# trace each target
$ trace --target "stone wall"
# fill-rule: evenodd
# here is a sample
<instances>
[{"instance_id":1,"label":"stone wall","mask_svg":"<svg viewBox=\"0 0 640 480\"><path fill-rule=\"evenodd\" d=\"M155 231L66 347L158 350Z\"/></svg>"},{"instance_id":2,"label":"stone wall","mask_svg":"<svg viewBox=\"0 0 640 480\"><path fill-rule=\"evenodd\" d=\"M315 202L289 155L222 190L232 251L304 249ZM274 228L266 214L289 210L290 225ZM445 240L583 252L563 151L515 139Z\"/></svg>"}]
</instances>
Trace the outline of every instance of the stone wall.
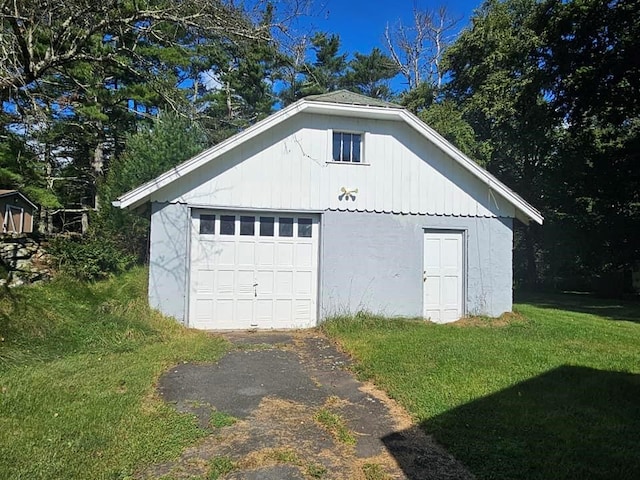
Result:
<instances>
[{"instance_id":1,"label":"stone wall","mask_svg":"<svg viewBox=\"0 0 640 480\"><path fill-rule=\"evenodd\" d=\"M47 262L46 245L45 239L36 235L14 234L5 234L0 237L0 285L9 284L9 286L14 286L26 283L31 283L50 278L51 274L51 270Z\"/></svg>"}]
</instances>

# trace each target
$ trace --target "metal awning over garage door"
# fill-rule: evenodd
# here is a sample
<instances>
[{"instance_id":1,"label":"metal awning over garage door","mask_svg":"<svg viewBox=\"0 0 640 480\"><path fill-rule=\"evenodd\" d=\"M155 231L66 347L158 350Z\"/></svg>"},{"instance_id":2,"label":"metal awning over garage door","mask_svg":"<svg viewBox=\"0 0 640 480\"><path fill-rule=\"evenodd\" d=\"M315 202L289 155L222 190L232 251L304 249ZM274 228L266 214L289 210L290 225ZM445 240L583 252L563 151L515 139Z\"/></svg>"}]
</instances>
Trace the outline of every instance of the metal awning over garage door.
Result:
<instances>
[{"instance_id":1,"label":"metal awning over garage door","mask_svg":"<svg viewBox=\"0 0 640 480\"><path fill-rule=\"evenodd\" d=\"M319 219L317 215L261 213L194 210L192 220L189 319L189 326L202 329L303 328L315 326L317 319L317 296Z\"/></svg>"}]
</instances>

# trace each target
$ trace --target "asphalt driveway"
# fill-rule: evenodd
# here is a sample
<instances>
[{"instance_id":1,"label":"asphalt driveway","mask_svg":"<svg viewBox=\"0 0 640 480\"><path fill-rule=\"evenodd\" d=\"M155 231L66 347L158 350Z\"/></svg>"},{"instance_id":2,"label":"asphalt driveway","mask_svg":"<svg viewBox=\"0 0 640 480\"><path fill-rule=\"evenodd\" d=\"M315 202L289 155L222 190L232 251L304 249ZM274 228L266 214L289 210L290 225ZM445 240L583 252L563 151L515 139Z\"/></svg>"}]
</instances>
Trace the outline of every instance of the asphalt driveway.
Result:
<instances>
[{"instance_id":1,"label":"asphalt driveway","mask_svg":"<svg viewBox=\"0 0 640 480\"><path fill-rule=\"evenodd\" d=\"M161 376L158 388L161 396L181 411L196 414L201 426L211 432L204 440L184 451L182 456L174 462L156 465L138 474L138 478L205 478L213 464L223 464L225 473L218 478L229 479L368 479L473 479L465 468L421 430L413 427L407 414L383 393L370 384L359 382L348 369L351 361L317 331L299 332L237 332L224 334L236 347L216 364L180 364ZM222 426L216 424L215 418L222 418L233 424Z\"/></svg>"}]
</instances>

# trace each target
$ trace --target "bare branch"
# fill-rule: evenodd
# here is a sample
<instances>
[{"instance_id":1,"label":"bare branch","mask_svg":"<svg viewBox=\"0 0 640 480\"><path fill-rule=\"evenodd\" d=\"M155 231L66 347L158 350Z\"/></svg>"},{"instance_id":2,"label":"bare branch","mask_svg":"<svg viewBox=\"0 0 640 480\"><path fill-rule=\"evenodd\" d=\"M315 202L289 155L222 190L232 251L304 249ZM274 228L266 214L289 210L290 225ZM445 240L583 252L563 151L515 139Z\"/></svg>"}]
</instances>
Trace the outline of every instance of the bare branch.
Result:
<instances>
[{"instance_id":1,"label":"bare branch","mask_svg":"<svg viewBox=\"0 0 640 480\"><path fill-rule=\"evenodd\" d=\"M437 87L441 86L443 73L440 66L442 56L444 49L453 39L453 34L462 17L452 17L444 4L436 10L421 10L414 6L413 13L413 24L407 27L400 20L391 28L388 24L384 33L385 43L391 57L405 78L410 89L417 87L421 82L426 81Z\"/></svg>"}]
</instances>

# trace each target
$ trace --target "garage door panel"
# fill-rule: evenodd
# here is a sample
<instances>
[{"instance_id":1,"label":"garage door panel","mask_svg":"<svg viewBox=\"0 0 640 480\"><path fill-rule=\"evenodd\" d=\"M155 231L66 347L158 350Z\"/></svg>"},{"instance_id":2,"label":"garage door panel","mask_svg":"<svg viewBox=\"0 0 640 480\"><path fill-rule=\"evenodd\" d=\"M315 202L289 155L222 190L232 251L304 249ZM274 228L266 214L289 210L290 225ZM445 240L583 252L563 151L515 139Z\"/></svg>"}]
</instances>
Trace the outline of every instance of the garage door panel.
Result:
<instances>
[{"instance_id":1,"label":"garage door panel","mask_svg":"<svg viewBox=\"0 0 640 480\"><path fill-rule=\"evenodd\" d=\"M257 255L256 264L259 266L274 266L275 245L272 243L258 243L256 246L256 251Z\"/></svg>"},{"instance_id":2,"label":"garage door panel","mask_svg":"<svg viewBox=\"0 0 640 480\"><path fill-rule=\"evenodd\" d=\"M255 249L256 245L252 242L243 242L238 243L238 254L236 258L236 264L240 266L248 266L252 267L256 264L255 253Z\"/></svg>"},{"instance_id":3,"label":"garage door panel","mask_svg":"<svg viewBox=\"0 0 640 480\"><path fill-rule=\"evenodd\" d=\"M197 300L196 316L196 320L199 324L208 322L208 321L213 313L214 305L214 300Z\"/></svg>"},{"instance_id":4,"label":"garage door panel","mask_svg":"<svg viewBox=\"0 0 640 480\"><path fill-rule=\"evenodd\" d=\"M313 246L310 242L306 244L298 244L295 246L296 252L296 265L298 268L311 267L313 264Z\"/></svg>"},{"instance_id":5,"label":"garage door panel","mask_svg":"<svg viewBox=\"0 0 640 480\"><path fill-rule=\"evenodd\" d=\"M295 315L297 319L303 320L308 320L311 316L311 302L307 300L297 300L295 303Z\"/></svg>"},{"instance_id":6,"label":"garage door panel","mask_svg":"<svg viewBox=\"0 0 640 480\"><path fill-rule=\"evenodd\" d=\"M256 318L258 325L273 321L273 317L274 301L271 299L258 299L256 302Z\"/></svg>"},{"instance_id":7,"label":"garage door panel","mask_svg":"<svg viewBox=\"0 0 640 480\"><path fill-rule=\"evenodd\" d=\"M234 299L221 299L217 298L215 301L215 309L211 318L208 319L209 325L211 325L205 328L232 328L231 326L227 327L229 320L233 318L234 306Z\"/></svg>"},{"instance_id":8,"label":"garage door panel","mask_svg":"<svg viewBox=\"0 0 640 480\"><path fill-rule=\"evenodd\" d=\"M236 296L241 297L247 297L245 296L254 297L255 295L255 286L254 288L255 279L254 270L239 270L237 273L237 280L235 292Z\"/></svg>"},{"instance_id":9,"label":"garage door panel","mask_svg":"<svg viewBox=\"0 0 640 480\"><path fill-rule=\"evenodd\" d=\"M311 225L303 221L305 228L298 228L298 216L292 214L267 216L242 213L208 211L203 213L215 218L214 222L201 232L198 226L200 211L194 209L194 225L191 248L190 325L200 328L224 329L243 328L285 328L314 326L316 321L317 308L318 222L314 218ZM254 219L253 229L240 229L242 216ZM222 220L237 228L222 228ZM308 220L309 214L302 217Z\"/></svg>"},{"instance_id":10,"label":"garage door panel","mask_svg":"<svg viewBox=\"0 0 640 480\"><path fill-rule=\"evenodd\" d=\"M272 271L258 271L256 275L257 293L259 297L266 296L272 297L274 293L274 277L275 273Z\"/></svg>"},{"instance_id":11,"label":"garage door panel","mask_svg":"<svg viewBox=\"0 0 640 480\"><path fill-rule=\"evenodd\" d=\"M198 294L209 295L214 295L215 276L216 274L215 270L199 270L196 275L196 284L195 288Z\"/></svg>"},{"instance_id":12,"label":"garage door panel","mask_svg":"<svg viewBox=\"0 0 640 480\"><path fill-rule=\"evenodd\" d=\"M281 267L293 268L294 262L294 247L293 243L285 243L283 242L276 244L277 256L276 266Z\"/></svg>"},{"instance_id":13,"label":"garage door panel","mask_svg":"<svg viewBox=\"0 0 640 480\"><path fill-rule=\"evenodd\" d=\"M210 241L204 241L199 245L198 245L194 252L194 261L203 268L213 269L215 265L216 247L215 243Z\"/></svg>"},{"instance_id":14,"label":"garage door panel","mask_svg":"<svg viewBox=\"0 0 640 480\"><path fill-rule=\"evenodd\" d=\"M292 307L293 301L288 299L275 299L275 320L280 323L286 323L292 321Z\"/></svg>"},{"instance_id":15,"label":"garage door panel","mask_svg":"<svg viewBox=\"0 0 640 480\"><path fill-rule=\"evenodd\" d=\"M285 296L290 298L293 294L293 272L289 271L276 271L276 295L279 297Z\"/></svg>"},{"instance_id":16,"label":"garage door panel","mask_svg":"<svg viewBox=\"0 0 640 480\"><path fill-rule=\"evenodd\" d=\"M299 271L295 273L295 292L297 296L310 296L312 292L312 272L308 271Z\"/></svg>"},{"instance_id":17,"label":"garage door panel","mask_svg":"<svg viewBox=\"0 0 640 480\"><path fill-rule=\"evenodd\" d=\"M235 307L235 316L239 326L242 328L246 328L250 327L253 323L254 317L254 303L252 299L237 299Z\"/></svg>"},{"instance_id":18,"label":"garage door panel","mask_svg":"<svg viewBox=\"0 0 640 480\"><path fill-rule=\"evenodd\" d=\"M221 298L228 297L232 298L235 290L235 270L219 270L217 273L217 282L216 287L214 291L214 295Z\"/></svg>"},{"instance_id":19,"label":"garage door panel","mask_svg":"<svg viewBox=\"0 0 640 480\"><path fill-rule=\"evenodd\" d=\"M214 263L219 266L235 266L236 262L235 252L236 250L236 246L235 242L223 241L219 241L217 242L207 242L212 244L207 248L212 250L208 253L212 255L214 259Z\"/></svg>"}]
</instances>

